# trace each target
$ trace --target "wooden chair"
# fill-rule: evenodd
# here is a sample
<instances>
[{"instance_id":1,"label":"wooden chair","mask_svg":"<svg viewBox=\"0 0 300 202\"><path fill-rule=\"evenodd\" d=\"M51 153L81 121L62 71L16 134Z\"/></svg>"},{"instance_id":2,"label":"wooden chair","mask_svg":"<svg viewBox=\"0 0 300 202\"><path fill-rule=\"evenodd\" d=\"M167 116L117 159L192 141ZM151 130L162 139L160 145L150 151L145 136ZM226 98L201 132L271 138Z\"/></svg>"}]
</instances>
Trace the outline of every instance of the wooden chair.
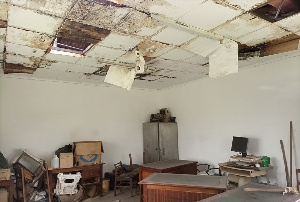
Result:
<instances>
[{"instance_id":1,"label":"wooden chair","mask_svg":"<svg viewBox=\"0 0 300 202\"><path fill-rule=\"evenodd\" d=\"M131 196L133 196L133 187L135 187L137 192L138 173L134 172L129 172L125 173L124 171L122 162L120 161L119 163L115 164L114 165L115 169L114 170L115 177L114 190L114 194L116 197L116 192L117 188L120 188L121 193L122 192L122 188L130 188L131 192Z\"/></svg>"},{"instance_id":2,"label":"wooden chair","mask_svg":"<svg viewBox=\"0 0 300 202\"><path fill-rule=\"evenodd\" d=\"M296 169L296 177L297 189L299 192L299 188L300 182L298 173L299 174L300 173L300 169Z\"/></svg>"}]
</instances>

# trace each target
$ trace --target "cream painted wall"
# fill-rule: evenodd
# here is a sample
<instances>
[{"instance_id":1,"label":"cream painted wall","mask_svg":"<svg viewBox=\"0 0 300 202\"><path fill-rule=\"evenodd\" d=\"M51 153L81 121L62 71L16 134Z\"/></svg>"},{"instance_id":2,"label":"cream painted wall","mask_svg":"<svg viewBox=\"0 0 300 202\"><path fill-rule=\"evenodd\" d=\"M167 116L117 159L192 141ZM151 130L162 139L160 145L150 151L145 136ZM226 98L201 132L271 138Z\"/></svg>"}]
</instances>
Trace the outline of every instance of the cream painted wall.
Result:
<instances>
[{"instance_id":1,"label":"cream painted wall","mask_svg":"<svg viewBox=\"0 0 300 202\"><path fill-rule=\"evenodd\" d=\"M35 156L43 159L50 160L55 150L67 144L72 144L73 141L98 140L103 141L105 152L102 157L105 164L105 171L111 171L113 167L113 163L120 161L129 164L129 159L128 154L132 153L134 163L142 163L142 123L148 121L151 113L158 110L155 100L157 91L133 89L130 91L115 87L106 87L49 81L30 80L11 78L7 78L3 75L0 79L0 150L12 163L20 154L22 149L26 149Z\"/></svg>"},{"instance_id":2,"label":"cream painted wall","mask_svg":"<svg viewBox=\"0 0 300 202\"><path fill-rule=\"evenodd\" d=\"M295 138L297 143L297 151L296 156L298 160L298 168L300 168L299 162L300 152L299 144L300 138L300 55L296 54L298 56L293 56L266 64L256 64L256 67L244 70L236 74L217 79L204 79L181 86L160 91L163 98L160 102L162 107L169 106L172 116L176 116L179 129L179 153L181 159L189 159L211 164L217 166L219 162L224 162L228 161L230 156L237 153L230 151L231 147L232 136L244 136L250 138L248 146L248 153L255 155L266 155L271 157L271 162L274 168L270 173L270 177L271 183L277 183L282 186L285 186L285 178L282 154L279 141L282 139L287 153L289 150L289 121L293 121ZM295 174L293 174L293 179L295 183ZM266 182L262 177L260 180Z\"/></svg>"}]
</instances>

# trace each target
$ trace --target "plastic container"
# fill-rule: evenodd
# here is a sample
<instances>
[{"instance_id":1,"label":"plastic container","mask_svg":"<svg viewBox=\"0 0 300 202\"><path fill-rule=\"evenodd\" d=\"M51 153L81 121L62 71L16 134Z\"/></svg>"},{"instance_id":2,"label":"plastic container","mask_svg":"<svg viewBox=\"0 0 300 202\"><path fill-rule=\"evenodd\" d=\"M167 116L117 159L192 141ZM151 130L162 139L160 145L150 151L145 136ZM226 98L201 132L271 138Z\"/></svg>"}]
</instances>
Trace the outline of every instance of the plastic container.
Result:
<instances>
[{"instance_id":1,"label":"plastic container","mask_svg":"<svg viewBox=\"0 0 300 202\"><path fill-rule=\"evenodd\" d=\"M262 162L262 166L265 167L269 167L270 165L270 157L266 156L262 156L261 160Z\"/></svg>"},{"instance_id":2,"label":"plastic container","mask_svg":"<svg viewBox=\"0 0 300 202\"><path fill-rule=\"evenodd\" d=\"M54 156L51 161L51 166L54 168L59 168L59 159L56 154L55 156L54 154Z\"/></svg>"},{"instance_id":3,"label":"plastic container","mask_svg":"<svg viewBox=\"0 0 300 202\"><path fill-rule=\"evenodd\" d=\"M110 180L108 179L103 179L103 185L102 189L103 187L103 192L106 193L109 191Z\"/></svg>"}]
</instances>

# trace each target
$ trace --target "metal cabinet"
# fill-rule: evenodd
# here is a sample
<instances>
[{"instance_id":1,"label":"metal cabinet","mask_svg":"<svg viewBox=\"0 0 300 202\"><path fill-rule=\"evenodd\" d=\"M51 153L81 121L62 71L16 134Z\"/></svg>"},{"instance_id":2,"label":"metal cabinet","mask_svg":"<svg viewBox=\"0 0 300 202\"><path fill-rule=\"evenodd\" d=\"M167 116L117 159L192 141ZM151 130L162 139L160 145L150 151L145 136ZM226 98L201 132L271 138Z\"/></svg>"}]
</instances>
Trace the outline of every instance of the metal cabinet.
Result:
<instances>
[{"instance_id":1,"label":"metal cabinet","mask_svg":"<svg viewBox=\"0 0 300 202\"><path fill-rule=\"evenodd\" d=\"M143 123L143 145L145 156L145 162L143 163L148 163L175 159L179 159L178 146L178 132L177 123L169 122L152 122L148 123Z\"/></svg>"}]
</instances>

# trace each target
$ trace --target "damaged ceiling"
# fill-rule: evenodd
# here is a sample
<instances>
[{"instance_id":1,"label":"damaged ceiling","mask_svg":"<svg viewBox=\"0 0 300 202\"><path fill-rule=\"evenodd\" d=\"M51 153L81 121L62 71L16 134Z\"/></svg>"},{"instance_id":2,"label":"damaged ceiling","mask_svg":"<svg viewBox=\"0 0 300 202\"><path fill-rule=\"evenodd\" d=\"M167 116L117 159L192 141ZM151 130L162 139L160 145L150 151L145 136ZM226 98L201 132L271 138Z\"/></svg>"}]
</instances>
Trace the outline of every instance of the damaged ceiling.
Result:
<instances>
[{"instance_id":1,"label":"damaged ceiling","mask_svg":"<svg viewBox=\"0 0 300 202\"><path fill-rule=\"evenodd\" d=\"M259 57L263 58L267 56L299 49L300 25L300 0L191 0L187 1L175 0L74 0L67 1L58 0L0 0L0 62L1 74L8 74L13 76L98 84L104 84L104 79L111 65L130 69L135 67L136 58L135 51L139 50L146 63L146 72L136 75L132 86L140 88L160 89L207 77L216 78L233 73L237 73L242 68L244 63L254 57Z\"/></svg>"}]
</instances>

